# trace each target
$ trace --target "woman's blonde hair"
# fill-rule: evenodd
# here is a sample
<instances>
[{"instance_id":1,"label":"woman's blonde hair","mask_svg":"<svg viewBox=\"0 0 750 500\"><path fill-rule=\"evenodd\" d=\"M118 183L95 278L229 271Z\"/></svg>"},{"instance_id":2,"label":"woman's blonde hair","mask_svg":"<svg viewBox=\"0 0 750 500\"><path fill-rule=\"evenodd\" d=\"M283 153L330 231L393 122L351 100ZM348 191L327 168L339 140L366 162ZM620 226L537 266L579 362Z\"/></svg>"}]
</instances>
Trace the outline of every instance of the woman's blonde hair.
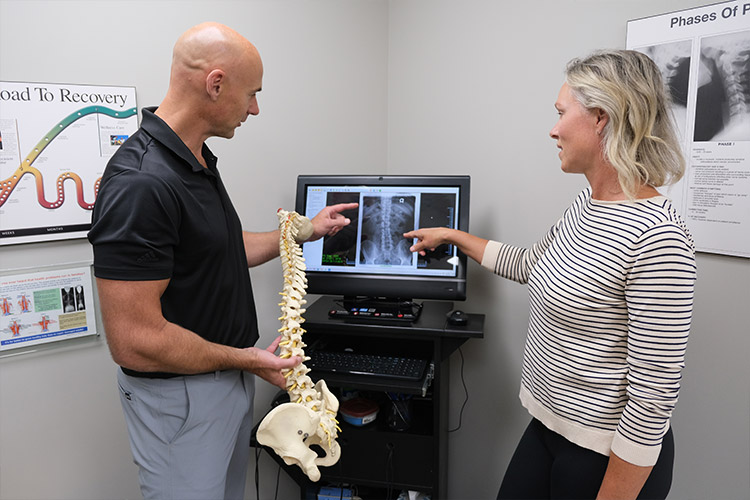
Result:
<instances>
[{"instance_id":1,"label":"woman's blonde hair","mask_svg":"<svg viewBox=\"0 0 750 500\"><path fill-rule=\"evenodd\" d=\"M675 129L670 106L670 97L659 69L653 61L645 55L635 51L620 50L598 51L583 59L573 59L566 67L566 81L573 94L583 107L591 110L599 108L608 115L609 120L603 131L603 150L605 157L614 167L624 193L631 199L635 198L640 186L645 184L657 187L677 182L684 175L685 163Z\"/></svg>"}]
</instances>

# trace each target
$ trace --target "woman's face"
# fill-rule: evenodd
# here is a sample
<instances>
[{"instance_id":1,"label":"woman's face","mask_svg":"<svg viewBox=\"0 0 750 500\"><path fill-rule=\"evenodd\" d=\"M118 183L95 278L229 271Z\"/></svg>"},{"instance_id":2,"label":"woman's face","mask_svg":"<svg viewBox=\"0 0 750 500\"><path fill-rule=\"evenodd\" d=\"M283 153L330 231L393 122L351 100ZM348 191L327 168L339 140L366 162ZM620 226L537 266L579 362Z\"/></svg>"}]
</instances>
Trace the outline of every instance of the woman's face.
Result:
<instances>
[{"instance_id":1,"label":"woman's face","mask_svg":"<svg viewBox=\"0 0 750 500\"><path fill-rule=\"evenodd\" d=\"M606 123L606 116L601 110L591 111L584 108L573 95L566 82L561 88L555 106L558 112L559 118L550 133L551 137L556 140L557 146L560 150L561 169L567 173L588 173L603 157L601 146L601 133Z\"/></svg>"}]
</instances>

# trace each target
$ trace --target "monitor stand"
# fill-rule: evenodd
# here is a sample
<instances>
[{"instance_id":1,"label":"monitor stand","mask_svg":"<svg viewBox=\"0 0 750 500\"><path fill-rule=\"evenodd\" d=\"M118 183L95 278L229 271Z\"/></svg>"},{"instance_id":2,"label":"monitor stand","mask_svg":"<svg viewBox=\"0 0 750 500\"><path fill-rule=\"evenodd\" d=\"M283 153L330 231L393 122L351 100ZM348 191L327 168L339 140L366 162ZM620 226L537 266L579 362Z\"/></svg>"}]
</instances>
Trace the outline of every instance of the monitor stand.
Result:
<instances>
[{"instance_id":1,"label":"monitor stand","mask_svg":"<svg viewBox=\"0 0 750 500\"><path fill-rule=\"evenodd\" d=\"M421 312L422 306L409 299L397 298L385 298L365 297L345 296L339 306L332 308L328 313L330 318L353 319L358 319L372 321L386 321L413 322L417 320Z\"/></svg>"}]
</instances>

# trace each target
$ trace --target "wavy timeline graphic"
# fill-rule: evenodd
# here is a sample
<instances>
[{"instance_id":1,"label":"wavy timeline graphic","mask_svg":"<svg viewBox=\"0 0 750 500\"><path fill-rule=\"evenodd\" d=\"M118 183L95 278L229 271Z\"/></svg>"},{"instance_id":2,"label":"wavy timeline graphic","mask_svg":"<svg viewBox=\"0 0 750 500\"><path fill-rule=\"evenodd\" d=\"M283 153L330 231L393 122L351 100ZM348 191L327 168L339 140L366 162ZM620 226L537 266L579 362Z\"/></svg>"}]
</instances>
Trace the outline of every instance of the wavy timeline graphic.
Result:
<instances>
[{"instance_id":1,"label":"wavy timeline graphic","mask_svg":"<svg viewBox=\"0 0 750 500\"><path fill-rule=\"evenodd\" d=\"M66 180L71 179L75 182L76 187L78 204L84 209L91 210L94 204L85 202L83 194L83 184L80 176L73 172L65 172L59 175L56 183L57 197L55 201L49 202L45 199L42 173L36 168L32 166L34 162L46 147L66 128L76 121L85 116L96 113L104 114L114 118L123 119L129 118L137 113L137 109L133 108L119 112L103 106L89 106L72 113L61 121L43 137L21 163L17 170L8 178L0 182L0 208L9 199L10 195L22 177L27 174L32 174L36 181L37 196L39 204L45 208L52 209L60 207L63 203L65 198L63 185ZM102 178L98 178L94 185L94 199L98 195L99 185Z\"/></svg>"}]
</instances>

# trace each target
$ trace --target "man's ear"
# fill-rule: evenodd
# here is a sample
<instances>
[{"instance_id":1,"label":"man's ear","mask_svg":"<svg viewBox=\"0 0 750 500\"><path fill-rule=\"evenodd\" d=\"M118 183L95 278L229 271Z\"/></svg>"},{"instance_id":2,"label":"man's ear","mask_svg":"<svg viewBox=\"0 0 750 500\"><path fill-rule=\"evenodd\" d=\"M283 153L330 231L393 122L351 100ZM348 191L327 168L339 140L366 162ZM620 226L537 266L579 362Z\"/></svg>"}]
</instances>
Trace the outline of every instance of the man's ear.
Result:
<instances>
[{"instance_id":1,"label":"man's ear","mask_svg":"<svg viewBox=\"0 0 750 500\"><path fill-rule=\"evenodd\" d=\"M209 97L212 101L216 100L221 92L225 77L224 71L220 69L213 69L206 77L206 90Z\"/></svg>"}]
</instances>

